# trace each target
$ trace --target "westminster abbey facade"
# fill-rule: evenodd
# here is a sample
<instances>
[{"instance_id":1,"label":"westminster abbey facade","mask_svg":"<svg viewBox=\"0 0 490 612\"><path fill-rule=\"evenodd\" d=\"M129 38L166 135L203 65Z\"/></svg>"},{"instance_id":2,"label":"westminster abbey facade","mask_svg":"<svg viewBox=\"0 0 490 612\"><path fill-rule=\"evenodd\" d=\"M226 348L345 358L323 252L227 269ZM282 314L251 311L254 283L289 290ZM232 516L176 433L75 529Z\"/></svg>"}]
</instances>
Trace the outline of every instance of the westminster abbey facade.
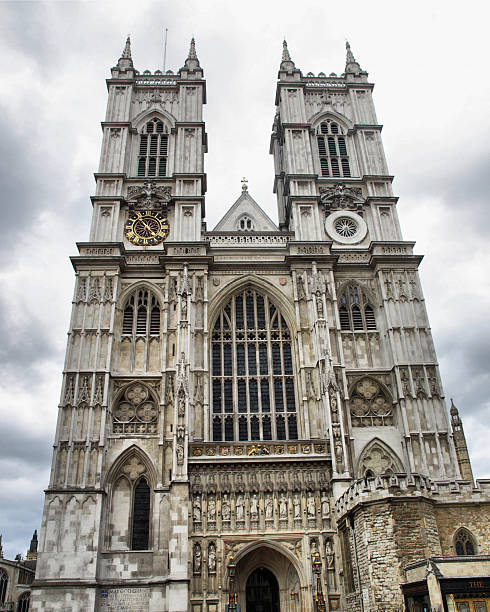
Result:
<instances>
[{"instance_id":1,"label":"westminster abbey facade","mask_svg":"<svg viewBox=\"0 0 490 612\"><path fill-rule=\"evenodd\" d=\"M207 137L202 115L207 88L193 40L185 64L177 73L134 69L129 39L108 81L108 101L89 241L78 243L79 254L72 259L76 277L50 483L47 489L31 609L38 611L299 612L341 610L348 612L451 610L462 612L489 612L489 482L473 480L461 421L454 405L448 413L418 273L421 258L402 236L372 96L373 86L348 47L343 74L304 74L294 65L285 42L278 77L270 150L274 159L278 222L271 220L250 194L245 180L237 200L212 231L204 225Z\"/></svg>"}]
</instances>

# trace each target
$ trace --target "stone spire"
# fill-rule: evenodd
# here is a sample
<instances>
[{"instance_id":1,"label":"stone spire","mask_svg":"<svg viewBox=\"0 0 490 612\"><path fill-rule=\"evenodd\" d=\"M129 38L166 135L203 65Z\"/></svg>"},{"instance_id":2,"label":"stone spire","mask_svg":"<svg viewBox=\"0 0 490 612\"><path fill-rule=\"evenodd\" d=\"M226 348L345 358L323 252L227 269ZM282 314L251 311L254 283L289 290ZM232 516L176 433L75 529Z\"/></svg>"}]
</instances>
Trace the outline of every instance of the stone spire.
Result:
<instances>
[{"instance_id":1,"label":"stone spire","mask_svg":"<svg viewBox=\"0 0 490 612\"><path fill-rule=\"evenodd\" d=\"M27 555L27 558L37 558L38 544L38 539L37 530L35 530L32 537Z\"/></svg>"},{"instance_id":2,"label":"stone spire","mask_svg":"<svg viewBox=\"0 0 490 612\"><path fill-rule=\"evenodd\" d=\"M125 72L129 70L133 70L134 68L131 53L131 47L130 36L128 35L122 54L118 61L116 68L120 72Z\"/></svg>"},{"instance_id":3,"label":"stone spire","mask_svg":"<svg viewBox=\"0 0 490 612\"><path fill-rule=\"evenodd\" d=\"M195 40L193 36L190 43L189 53L184 65L184 69L193 70L200 68L200 64L197 55L196 51Z\"/></svg>"},{"instance_id":4,"label":"stone spire","mask_svg":"<svg viewBox=\"0 0 490 612\"><path fill-rule=\"evenodd\" d=\"M362 71L362 70L359 64L356 60L352 52L350 45L348 41L346 41L346 62L345 73L357 74Z\"/></svg>"},{"instance_id":5,"label":"stone spire","mask_svg":"<svg viewBox=\"0 0 490 612\"><path fill-rule=\"evenodd\" d=\"M451 422L457 458L462 478L466 480L469 480L474 483L472 470L466 441L462 421L459 415L459 412L454 403L451 397L451 406L450 408Z\"/></svg>"},{"instance_id":6,"label":"stone spire","mask_svg":"<svg viewBox=\"0 0 490 612\"><path fill-rule=\"evenodd\" d=\"M288 49L286 40L283 40L283 47L282 58L280 66L280 70L289 72L295 69L295 65L291 58L290 54Z\"/></svg>"},{"instance_id":7,"label":"stone spire","mask_svg":"<svg viewBox=\"0 0 490 612\"><path fill-rule=\"evenodd\" d=\"M128 34L123 52L121 58L127 59L131 59L131 46L130 37Z\"/></svg>"}]
</instances>

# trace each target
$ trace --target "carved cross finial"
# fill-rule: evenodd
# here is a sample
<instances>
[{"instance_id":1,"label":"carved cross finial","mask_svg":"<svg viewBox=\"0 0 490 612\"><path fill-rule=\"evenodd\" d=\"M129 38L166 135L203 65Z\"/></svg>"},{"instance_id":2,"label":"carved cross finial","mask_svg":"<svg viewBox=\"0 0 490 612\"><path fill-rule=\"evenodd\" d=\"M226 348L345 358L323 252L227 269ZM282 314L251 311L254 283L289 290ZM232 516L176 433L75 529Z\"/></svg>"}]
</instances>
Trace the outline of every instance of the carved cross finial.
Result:
<instances>
[{"instance_id":1,"label":"carved cross finial","mask_svg":"<svg viewBox=\"0 0 490 612\"><path fill-rule=\"evenodd\" d=\"M248 189L248 181L244 176L241 180L242 185L242 189L243 191L247 191Z\"/></svg>"},{"instance_id":2,"label":"carved cross finial","mask_svg":"<svg viewBox=\"0 0 490 612\"><path fill-rule=\"evenodd\" d=\"M122 58L129 59L131 59L131 47L130 36L128 35L122 55Z\"/></svg>"}]
</instances>

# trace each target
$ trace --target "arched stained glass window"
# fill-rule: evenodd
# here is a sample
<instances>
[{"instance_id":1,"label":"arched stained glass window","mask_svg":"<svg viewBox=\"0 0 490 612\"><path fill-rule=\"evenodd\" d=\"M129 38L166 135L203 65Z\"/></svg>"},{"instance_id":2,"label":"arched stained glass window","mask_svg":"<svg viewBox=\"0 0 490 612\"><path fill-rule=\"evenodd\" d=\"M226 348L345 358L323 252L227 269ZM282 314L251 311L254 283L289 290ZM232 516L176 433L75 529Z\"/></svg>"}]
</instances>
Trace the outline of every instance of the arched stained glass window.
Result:
<instances>
[{"instance_id":1,"label":"arched stained glass window","mask_svg":"<svg viewBox=\"0 0 490 612\"><path fill-rule=\"evenodd\" d=\"M218 315L212 333L211 363L212 373L212 436L214 441L248 441L298 439L298 430L291 339L291 333L281 313L270 299L251 288L234 295Z\"/></svg>"},{"instance_id":2,"label":"arched stained glass window","mask_svg":"<svg viewBox=\"0 0 490 612\"><path fill-rule=\"evenodd\" d=\"M474 540L471 533L467 529L461 528L456 534L454 540L455 548L457 556L470 556L476 554L475 550L476 548Z\"/></svg>"}]
</instances>

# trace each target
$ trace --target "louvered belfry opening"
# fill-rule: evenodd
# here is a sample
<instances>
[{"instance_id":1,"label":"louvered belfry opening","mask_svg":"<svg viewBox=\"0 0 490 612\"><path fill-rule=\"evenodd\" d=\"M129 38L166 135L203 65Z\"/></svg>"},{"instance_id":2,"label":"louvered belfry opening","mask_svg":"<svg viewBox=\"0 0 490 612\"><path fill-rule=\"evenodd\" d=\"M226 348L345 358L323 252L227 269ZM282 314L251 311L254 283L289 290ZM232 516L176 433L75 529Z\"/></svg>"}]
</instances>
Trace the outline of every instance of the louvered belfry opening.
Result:
<instances>
[{"instance_id":1,"label":"louvered belfry opening","mask_svg":"<svg viewBox=\"0 0 490 612\"><path fill-rule=\"evenodd\" d=\"M252 289L247 289L231 298L218 315L212 334L212 436L214 441L249 441L298 439L298 433L291 336L290 331L280 311L268 297Z\"/></svg>"},{"instance_id":2,"label":"louvered belfry opening","mask_svg":"<svg viewBox=\"0 0 490 612\"><path fill-rule=\"evenodd\" d=\"M157 336L160 334L161 320L161 311L159 301L149 290L143 289L139 289L132 294L127 300L123 312L122 332L123 336Z\"/></svg>"},{"instance_id":3,"label":"louvered belfry opening","mask_svg":"<svg viewBox=\"0 0 490 612\"><path fill-rule=\"evenodd\" d=\"M146 124L143 132L140 136L140 142L138 162L138 176L163 177L167 175L168 150L168 136L165 132L165 128L162 121L155 118L150 121Z\"/></svg>"},{"instance_id":4,"label":"louvered belfry opening","mask_svg":"<svg viewBox=\"0 0 490 612\"><path fill-rule=\"evenodd\" d=\"M317 137L317 141L321 175L323 177L337 177L341 178L350 177L351 173L345 137L339 124L331 120L327 120L320 125L319 135Z\"/></svg>"},{"instance_id":5,"label":"louvered belfry opening","mask_svg":"<svg viewBox=\"0 0 490 612\"><path fill-rule=\"evenodd\" d=\"M357 285L347 285L340 295L339 302L339 318L341 330L346 331L376 331L376 323L374 310L365 291Z\"/></svg>"}]
</instances>

